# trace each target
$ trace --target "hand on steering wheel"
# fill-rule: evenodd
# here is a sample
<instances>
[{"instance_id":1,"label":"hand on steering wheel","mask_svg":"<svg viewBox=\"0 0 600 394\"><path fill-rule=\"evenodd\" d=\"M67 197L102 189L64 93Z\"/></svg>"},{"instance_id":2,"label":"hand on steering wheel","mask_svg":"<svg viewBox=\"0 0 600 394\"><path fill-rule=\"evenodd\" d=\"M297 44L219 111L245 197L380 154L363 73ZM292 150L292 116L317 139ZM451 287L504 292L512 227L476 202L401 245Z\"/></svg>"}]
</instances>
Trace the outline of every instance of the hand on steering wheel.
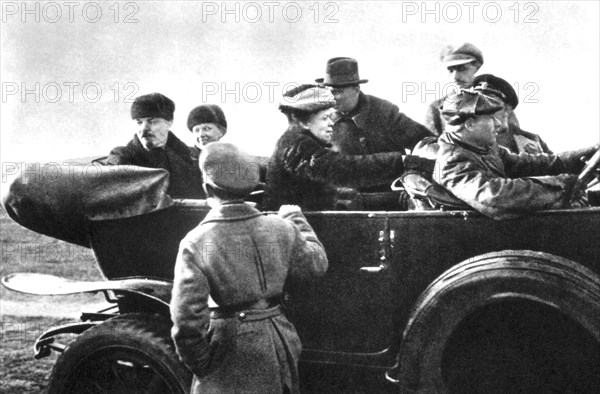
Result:
<instances>
[{"instance_id":1,"label":"hand on steering wheel","mask_svg":"<svg viewBox=\"0 0 600 394\"><path fill-rule=\"evenodd\" d=\"M574 186L572 194L571 193L570 203L574 203L581 198L582 195L585 195L585 190L592 185L593 179L599 179L600 175L600 149L598 149L594 155L590 158L581 172Z\"/></svg>"}]
</instances>

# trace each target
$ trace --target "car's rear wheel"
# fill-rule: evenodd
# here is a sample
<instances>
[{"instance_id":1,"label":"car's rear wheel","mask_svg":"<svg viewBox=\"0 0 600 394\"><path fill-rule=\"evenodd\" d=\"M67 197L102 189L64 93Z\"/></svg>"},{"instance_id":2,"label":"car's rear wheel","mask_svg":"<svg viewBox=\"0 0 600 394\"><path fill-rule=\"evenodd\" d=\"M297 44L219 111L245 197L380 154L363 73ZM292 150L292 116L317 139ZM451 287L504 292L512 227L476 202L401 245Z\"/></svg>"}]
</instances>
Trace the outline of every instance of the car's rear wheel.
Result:
<instances>
[{"instance_id":1,"label":"car's rear wheel","mask_svg":"<svg viewBox=\"0 0 600 394\"><path fill-rule=\"evenodd\" d=\"M130 313L113 318L86 331L70 344L65 351L58 359L53 369L49 385L48 394L105 393L188 393L191 386L191 372L178 360L170 335L171 323L168 318L156 314L138 313Z\"/></svg>"}]
</instances>

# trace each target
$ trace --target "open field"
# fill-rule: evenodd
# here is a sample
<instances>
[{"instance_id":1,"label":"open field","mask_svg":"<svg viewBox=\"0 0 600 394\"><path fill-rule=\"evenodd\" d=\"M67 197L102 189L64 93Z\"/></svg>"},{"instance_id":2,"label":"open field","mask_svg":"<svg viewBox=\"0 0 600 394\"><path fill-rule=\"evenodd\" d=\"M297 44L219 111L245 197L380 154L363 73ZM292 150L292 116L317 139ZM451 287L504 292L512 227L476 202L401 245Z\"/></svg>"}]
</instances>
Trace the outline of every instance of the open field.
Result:
<instances>
[{"instance_id":1,"label":"open field","mask_svg":"<svg viewBox=\"0 0 600 394\"><path fill-rule=\"evenodd\" d=\"M86 248L60 241L34 232L22 227L10 219L4 210L0 208L0 241L1 245L0 266L0 276L20 272L28 272L49 274L83 280L101 280L102 276L96 265L91 249ZM35 315L49 315L63 314L60 307L73 303L89 302L96 297L85 295L65 296L57 297L47 296L41 297L22 294L6 290L3 286L0 290L0 314L21 314L17 311L4 310L15 302L33 302L38 305L39 309ZM58 305L59 309L48 309L54 304Z\"/></svg>"},{"instance_id":2,"label":"open field","mask_svg":"<svg viewBox=\"0 0 600 394\"><path fill-rule=\"evenodd\" d=\"M36 338L44 331L50 327L77 320L82 309L89 310L102 303L103 295L37 296L17 293L0 287L0 341L2 349L0 355L0 393L43 393L57 355L38 360L33 359L33 345ZM91 250L73 245L47 237L21 227L10 219L4 210L0 208L0 234L1 248L0 263L0 276L18 272L33 272L50 274L85 280L99 280L103 277L97 267Z\"/></svg>"},{"instance_id":3,"label":"open field","mask_svg":"<svg viewBox=\"0 0 600 394\"><path fill-rule=\"evenodd\" d=\"M2 344L2 351L0 355L0 392L8 394L43 393L47 384L49 376L57 356L53 354L49 357L38 360L33 359L33 345L35 340L46 328L59 324L67 323L70 319L61 318L3 315L1 326L0 340Z\"/></svg>"}]
</instances>

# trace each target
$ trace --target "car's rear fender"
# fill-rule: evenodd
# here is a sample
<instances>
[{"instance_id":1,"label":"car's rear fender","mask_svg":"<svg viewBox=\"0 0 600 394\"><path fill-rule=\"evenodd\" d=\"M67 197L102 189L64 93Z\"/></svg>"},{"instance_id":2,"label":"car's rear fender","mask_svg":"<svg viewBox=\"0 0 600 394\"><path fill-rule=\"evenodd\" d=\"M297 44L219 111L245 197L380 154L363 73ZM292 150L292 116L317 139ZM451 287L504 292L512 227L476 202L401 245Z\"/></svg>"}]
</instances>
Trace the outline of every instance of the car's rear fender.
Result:
<instances>
[{"instance_id":1,"label":"car's rear fender","mask_svg":"<svg viewBox=\"0 0 600 394\"><path fill-rule=\"evenodd\" d=\"M35 295L67 295L85 293L94 293L103 292L109 303L119 303L120 313L131 312L131 310L123 311L121 304L128 300L135 299L135 304L144 311L150 309L156 312L168 313L168 309L172 290L172 281L163 279L140 277L135 277L104 281L80 281L51 275L32 273L14 273L1 278L1 282L7 289L23 293ZM132 305L129 301L126 305ZM133 308L128 306L127 310Z\"/></svg>"},{"instance_id":2,"label":"car's rear fender","mask_svg":"<svg viewBox=\"0 0 600 394\"><path fill-rule=\"evenodd\" d=\"M34 347L35 357L40 358L48 356L53 351L63 352L67 345L62 343L58 339L63 339L66 334L71 341L77 335L109 318L125 313L138 312L159 313L169 319L169 305L172 287L172 282L166 280L143 278L128 278L106 281L78 281L51 275L31 273L17 273L2 277L1 282L7 288L18 292L36 295L65 295L102 292L109 303L114 305L96 312L83 312L81 316L81 322L74 323L48 328L36 341Z\"/></svg>"},{"instance_id":3,"label":"car's rear fender","mask_svg":"<svg viewBox=\"0 0 600 394\"><path fill-rule=\"evenodd\" d=\"M398 363L388 374L389 379L396 381L405 391L430 392L446 392L442 374L442 359L449 339L461 322L486 306L518 300L511 307L523 301L556 311L581 327L588 333L591 341L600 342L600 276L578 263L546 253L529 251L503 251L474 257L455 266L443 273L424 291L412 310L408 323L404 330L399 351Z\"/></svg>"}]
</instances>

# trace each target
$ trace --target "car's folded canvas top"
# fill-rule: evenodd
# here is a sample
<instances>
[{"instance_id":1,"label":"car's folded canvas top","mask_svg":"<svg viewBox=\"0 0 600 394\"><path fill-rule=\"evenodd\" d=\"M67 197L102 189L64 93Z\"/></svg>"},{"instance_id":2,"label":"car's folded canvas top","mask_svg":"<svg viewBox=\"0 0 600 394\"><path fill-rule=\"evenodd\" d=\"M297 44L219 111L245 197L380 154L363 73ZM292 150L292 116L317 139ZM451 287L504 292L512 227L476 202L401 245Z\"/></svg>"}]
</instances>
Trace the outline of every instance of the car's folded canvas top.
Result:
<instances>
[{"instance_id":1,"label":"car's folded canvas top","mask_svg":"<svg viewBox=\"0 0 600 394\"><path fill-rule=\"evenodd\" d=\"M105 166L97 164L90 164L85 166L74 166L54 165L44 171L19 171L10 179L2 197L2 203L10 217L23 226L39 233L55 238L88 247L87 221L124 218L143 214L165 208L172 204L171 198L166 194L169 184L169 174L166 170L145 168L134 166Z\"/></svg>"}]
</instances>

